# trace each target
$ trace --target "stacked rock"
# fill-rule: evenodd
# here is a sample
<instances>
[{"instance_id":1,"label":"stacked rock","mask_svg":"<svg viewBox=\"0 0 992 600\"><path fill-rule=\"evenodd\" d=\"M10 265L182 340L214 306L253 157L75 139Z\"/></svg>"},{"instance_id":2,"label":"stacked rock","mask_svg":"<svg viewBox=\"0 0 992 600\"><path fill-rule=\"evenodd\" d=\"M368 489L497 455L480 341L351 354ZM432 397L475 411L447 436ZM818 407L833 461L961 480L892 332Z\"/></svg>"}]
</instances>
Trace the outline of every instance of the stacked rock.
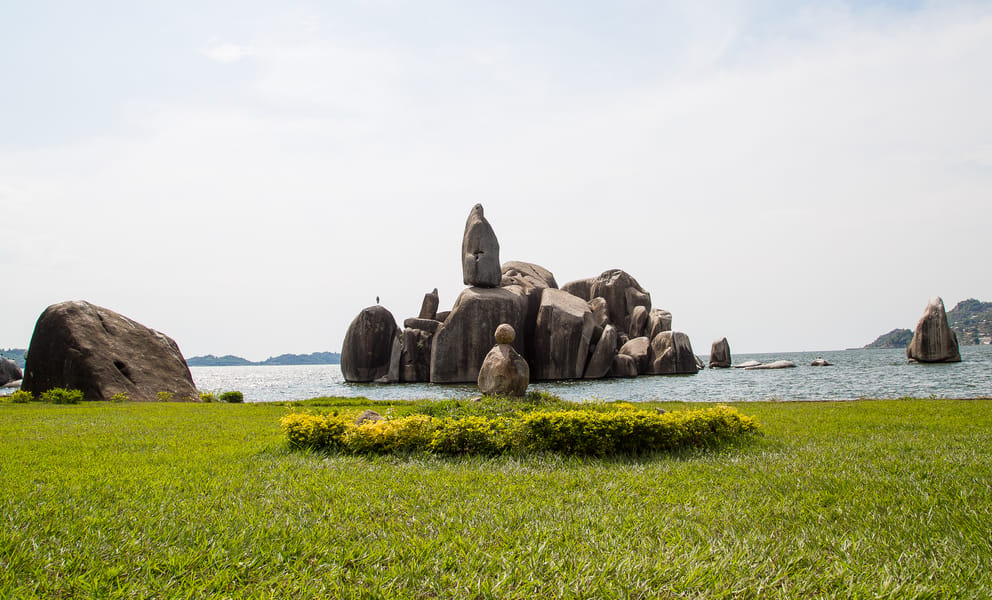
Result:
<instances>
[{"instance_id":1,"label":"stacked rock","mask_svg":"<svg viewBox=\"0 0 992 600\"><path fill-rule=\"evenodd\" d=\"M438 312L437 289L426 295L420 316L406 320L401 334L389 314L389 325L371 328L364 324L371 318L358 316L349 328L342 351L342 371L347 381L429 381L433 383L465 383L478 381L480 370L492 346L490 334L504 323L517 332L509 345L527 362L532 379L547 380L637 376L643 374L695 374L700 367L685 333L672 332L672 314L652 307L651 296L632 276L620 269L608 270L597 277L570 282L560 288L550 270L532 263L513 260L500 266L500 244L480 204L471 209L463 236L461 258L464 283L468 286L459 295L450 311ZM361 372L344 366L357 354L378 367ZM395 370L393 366L393 335L399 335ZM363 340L369 336L377 336L375 340Z\"/></svg>"},{"instance_id":2,"label":"stacked rock","mask_svg":"<svg viewBox=\"0 0 992 600\"><path fill-rule=\"evenodd\" d=\"M496 330L494 337L496 344L485 357L478 376L477 383L481 393L488 395L519 396L524 395L529 384L530 374L528 362L511 346L517 334L509 324L501 324Z\"/></svg>"}]
</instances>

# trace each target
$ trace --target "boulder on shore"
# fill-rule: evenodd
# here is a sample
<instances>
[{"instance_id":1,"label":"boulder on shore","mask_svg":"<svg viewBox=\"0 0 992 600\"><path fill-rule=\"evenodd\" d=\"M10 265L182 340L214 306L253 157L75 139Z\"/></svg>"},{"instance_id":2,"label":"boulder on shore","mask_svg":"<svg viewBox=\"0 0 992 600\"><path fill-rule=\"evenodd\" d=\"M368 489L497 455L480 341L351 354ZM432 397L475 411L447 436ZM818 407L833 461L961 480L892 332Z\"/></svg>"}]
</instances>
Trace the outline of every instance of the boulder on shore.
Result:
<instances>
[{"instance_id":1,"label":"boulder on shore","mask_svg":"<svg viewBox=\"0 0 992 600\"><path fill-rule=\"evenodd\" d=\"M467 220L463 236L462 251L463 280L465 285L490 288L499 287L502 276L499 255L499 244L493 229L484 216L482 204L476 204L471 211Z\"/></svg>"},{"instance_id":2,"label":"boulder on shore","mask_svg":"<svg viewBox=\"0 0 992 600\"><path fill-rule=\"evenodd\" d=\"M199 396L185 360L173 339L111 310L83 301L69 301L49 306L39 318L31 338L21 388L37 396L53 388L79 389L87 400L111 400L116 394L126 394L131 401L156 401L161 393L171 394L170 399L177 401L199 401Z\"/></svg>"},{"instance_id":3,"label":"boulder on shore","mask_svg":"<svg viewBox=\"0 0 992 600\"><path fill-rule=\"evenodd\" d=\"M608 323L603 329L602 333L591 355L583 377L586 379L596 379L605 377L610 374L618 349L618 336L616 328Z\"/></svg>"},{"instance_id":4,"label":"boulder on shore","mask_svg":"<svg viewBox=\"0 0 992 600\"><path fill-rule=\"evenodd\" d=\"M492 346L492 333L501 323L509 324L516 331L524 331L527 311L527 302L525 297L511 288L491 288L471 287L462 291L446 320L438 329L433 339L430 374L430 382L435 383L468 383L477 382L479 371L486 355ZM513 343L515 349L522 354L526 352L522 337L517 337Z\"/></svg>"},{"instance_id":5,"label":"boulder on shore","mask_svg":"<svg viewBox=\"0 0 992 600\"><path fill-rule=\"evenodd\" d=\"M589 348L595 327L592 313L587 302L567 292L550 288L543 291L536 319L536 323L528 356L532 369L533 380L579 379L583 377L589 355Z\"/></svg>"},{"instance_id":6,"label":"boulder on shore","mask_svg":"<svg viewBox=\"0 0 992 600\"><path fill-rule=\"evenodd\" d=\"M341 372L347 382L371 382L375 381L394 382L399 380L399 365L401 350L398 328L392 314L384 306L376 305L362 310L351 323L345 335L341 353ZM393 355L395 354L395 370Z\"/></svg>"},{"instance_id":7,"label":"boulder on shore","mask_svg":"<svg viewBox=\"0 0 992 600\"><path fill-rule=\"evenodd\" d=\"M617 354L627 356L634 360L636 367L636 371L638 375L648 373L651 367L650 352L650 340L646 337L641 337L630 339L622 345Z\"/></svg>"},{"instance_id":8,"label":"boulder on shore","mask_svg":"<svg viewBox=\"0 0 992 600\"><path fill-rule=\"evenodd\" d=\"M732 364L730 348L726 337L722 337L712 343L709 364L709 368L729 368Z\"/></svg>"},{"instance_id":9,"label":"boulder on shore","mask_svg":"<svg viewBox=\"0 0 992 600\"><path fill-rule=\"evenodd\" d=\"M622 333L635 338L629 331L631 316L635 306L644 306L650 312L650 296L631 275L620 269L614 269L603 272L592 284L590 291L590 298L601 297L606 300L609 319L618 329Z\"/></svg>"},{"instance_id":10,"label":"boulder on shore","mask_svg":"<svg viewBox=\"0 0 992 600\"><path fill-rule=\"evenodd\" d=\"M17 365L15 362L4 357L0 357L0 386L5 385L10 382L21 380L23 376L22 370Z\"/></svg>"},{"instance_id":11,"label":"boulder on shore","mask_svg":"<svg viewBox=\"0 0 992 600\"><path fill-rule=\"evenodd\" d=\"M527 362L512 346L516 336L514 329L509 325L504 323L497 327L494 336L496 343L486 356L480 369L477 381L477 385L482 393L488 395L523 396L529 383L529 366Z\"/></svg>"},{"instance_id":12,"label":"boulder on shore","mask_svg":"<svg viewBox=\"0 0 992 600\"><path fill-rule=\"evenodd\" d=\"M906 355L910 362L938 363L961 362L958 342L955 332L949 327L943 301L940 297L934 297L929 302L923 315L917 324L912 340L906 350Z\"/></svg>"},{"instance_id":13,"label":"boulder on shore","mask_svg":"<svg viewBox=\"0 0 992 600\"><path fill-rule=\"evenodd\" d=\"M670 375L677 374L697 374L699 369L697 358L693 352L688 336L681 332L666 331L658 334L650 343L650 373Z\"/></svg>"}]
</instances>

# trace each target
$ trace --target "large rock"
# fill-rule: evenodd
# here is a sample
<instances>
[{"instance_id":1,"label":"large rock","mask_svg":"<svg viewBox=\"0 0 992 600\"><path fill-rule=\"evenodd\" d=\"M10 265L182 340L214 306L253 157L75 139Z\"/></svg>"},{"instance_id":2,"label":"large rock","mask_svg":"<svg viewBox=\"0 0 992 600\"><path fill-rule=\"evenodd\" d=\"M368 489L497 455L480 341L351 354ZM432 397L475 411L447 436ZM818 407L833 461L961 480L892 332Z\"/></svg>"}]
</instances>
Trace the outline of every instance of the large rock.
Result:
<instances>
[{"instance_id":1,"label":"large rock","mask_svg":"<svg viewBox=\"0 0 992 600\"><path fill-rule=\"evenodd\" d=\"M418 318L428 320L435 320L437 316L437 312L439 305L439 296L437 288L434 288L432 292L427 293L424 298Z\"/></svg>"},{"instance_id":2,"label":"large rock","mask_svg":"<svg viewBox=\"0 0 992 600\"><path fill-rule=\"evenodd\" d=\"M628 336L635 337L647 336L648 332L647 329L649 314L648 309L641 305L635 305L631 314L629 321Z\"/></svg>"},{"instance_id":3,"label":"large rock","mask_svg":"<svg viewBox=\"0 0 992 600\"><path fill-rule=\"evenodd\" d=\"M403 332L402 339L402 349L400 361L400 372L399 381L404 382L429 382L430 372L431 350L433 333L424 330L407 327Z\"/></svg>"},{"instance_id":4,"label":"large rock","mask_svg":"<svg viewBox=\"0 0 992 600\"><path fill-rule=\"evenodd\" d=\"M527 308L526 297L508 288L491 288L469 287L461 293L447 318L434 336L429 380L434 383L458 383L477 382L480 367L492 345L492 333L501 323L507 323L517 331L524 331ZM524 340L519 335L513 345L518 352L525 353Z\"/></svg>"},{"instance_id":5,"label":"large rock","mask_svg":"<svg viewBox=\"0 0 992 600\"><path fill-rule=\"evenodd\" d=\"M691 344L687 335L680 332L665 331L660 333L650 341L650 359L651 363L650 372L654 374L696 374L699 369L697 359L692 350Z\"/></svg>"},{"instance_id":6,"label":"large rock","mask_svg":"<svg viewBox=\"0 0 992 600\"><path fill-rule=\"evenodd\" d=\"M539 380L579 379L583 377L589 354L589 347L595 326L592 313L587 302L567 292L561 290L548 288L543 292L528 356L533 378Z\"/></svg>"},{"instance_id":7,"label":"large rock","mask_svg":"<svg viewBox=\"0 0 992 600\"><path fill-rule=\"evenodd\" d=\"M402 348L399 336L399 330L392 314L384 306L376 305L362 310L351 323L345 335L341 353L341 370L345 380L351 382L398 381L400 356Z\"/></svg>"},{"instance_id":8,"label":"large rock","mask_svg":"<svg viewBox=\"0 0 992 600\"><path fill-rule=\"evenodd\" d=\"M592 284L590 291L590 298L601 297L605 299L607 304L609 319L622 333L629 335L630 318L635 305L645 306L650 312L650 296L638 283L634 278L622 270L614 269L602 273Z\"/></svg>"},{"instance_id":9,"label":"large rock","mask_svg":"<svg viewBox=\"0 0 992 600\"><path fill-rule=\"evenodd\" d=\"M609 373L611 377L620 378L632 378L637 377L638 373L637 361L632 356L618 353L615 357Z\"/></svg>"},{"instance_id":10,"label":"large rock","mask_svg":"<svg viewBox=\"0 0 992 600\"><path fill-rule=\"evenodd\" d=\"M500 285L502 275L499 254L499 243L491 226L484 216L482 204L476 204L471 211L466 223L462 245L463 280L465 285L492 288Z\"/></svg>"},{"instance_id":11,"label":"large rock","mask_svg":"<svg viewBox=\"0 0 992 600\"><path fill-rule=\"evenodd\" d=\"M592 353L585 371L584 378L589 379L596 379L604 377L609 374L618 350L618 336L616 328L612 325L607 324L603 329L602 334Z\"/></svg>"},{"instance_id":12,"label":"large rock","mask_svg":"<svg viewBox=\"0 0 992 600\"><path fill-rule=\"evenodd\" d=\"M661 309L652 309L649 314L648 323L648 336L651 340L659 333L672 330L672 315L669 311Z\"/></svg>"},{"instance_id":13,"label":"large rock","mask_svg":"<svg viewBox=\"0 0 992 600\"><path fill-rule=\"evenodd\" d=\"M0 357L0 385L5 385L9 382L14 381L21 380L23 376L22 372L15 362L4 357Z\"/></svg>"},{"instance_id":14,"label":"large rock","mask_svg":"<svg viewBox=\"0 0 992 600\"><path fill-rule=\"evenodd\" d=\"M726 336L712 342L709 363L709 368L730 368L732 363L730 348Z\"/></svg>"},{"instance_id":15,"label":"large rock","mask_svg":"<svg viewBox=\"0 0 992 600\"><path fill-rule=\"evenodd\" d=\"M618 354L628 356L633 359L637 370L637 374L644 374L649 372L650 366L650 340L646 337L640 337L631 339L622 345Z\"/></svg>"},{"instance_id":16,"label":"large rock","mask_svg":"<svg viewBox=\"0 0 992 600\"><path fill-rule=\"evenodd\" d=\"M477 385L482 393L488 395L521 396L525 394L530 379L528 362L511 346L516 337L513 327L507 324L501 324L496 330L494 337L497 343L487 354L480 369L477 381Z\"/></svg>"},{"instance_id":17,"label":"large rock","mask_svg":"<svg viewBox=\"0 0 992 600\"><path fill-rule=\"evenodd\" d=\"M122 392L132 401L155 401L162 392L171 394L171 399L178 401L199 401L199 396L184 358L174 340L111 310L82 301L72 301L49 306L41 315L35 327L27 354L22 388L37 396L53 388L79 389L87 400L109 400Z\"/></svg>"},{"instance_id":18,"label":"large rock","mask_svg":"<svg viewBox=\"0 0 992 600\"><path fill-rule=\"evenodd\" d=\"M943 300L939 297L935 297L930 300L922 317L918 322L912 339L906 350L907 358L912 362L937 363L960 362L960 356L958 342L955 332L949 328Z\"/></svg>"},{"instance_id":19,"label":"large rock","mask_svg":"<svg viewBox=\"0 0 992 600\"><path fill-rule=\"evenodd\" d=\"M552 273L542 266L522 261L509 261L502 265L500 286L505 287L517 285L526 290L530 289L559 288Z\"/></svg>"},{"instance_id":20,"label":"large rock","mask_svg":"<svg viewBox=\"0 0 992 600\"><path fill-rule=\"evenodd\" d=\"M440 321L430 319L414 318L410 318L405 320L404 321L403 327L405 328L421 330L433 335L441 325Z\"/></svg>"},{"instance_id":21,"label":"large rock","mask_svg":"<svg viewBox=\"0 0 992 600\"><path fill-rule=\"evenodd\" d=\"M568 282L560 287L561 289L570 293L578 297L588 301L592 299L591 290L593 284L596 280L596 278L587 278Z\"/></svg>"}]
</instances>

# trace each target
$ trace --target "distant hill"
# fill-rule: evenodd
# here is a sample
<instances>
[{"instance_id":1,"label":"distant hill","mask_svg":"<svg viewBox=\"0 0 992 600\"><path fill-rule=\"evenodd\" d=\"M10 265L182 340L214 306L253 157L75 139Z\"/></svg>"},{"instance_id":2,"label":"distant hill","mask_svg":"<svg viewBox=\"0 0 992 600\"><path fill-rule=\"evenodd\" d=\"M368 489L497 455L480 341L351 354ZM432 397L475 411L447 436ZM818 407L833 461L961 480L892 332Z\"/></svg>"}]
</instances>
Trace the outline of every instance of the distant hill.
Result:
<instances>
[{"instance_id":1,"label":"distant hill","mask_svg":"<svg viewBox=\"0 0 992 600\"><path fill-rule=\"evenodd\" d=\"M317 352L308 354L284 354L261 361L250 361L244 358L232 355L218 356L212 355L198 356L187 359L187 365L192 366L260 366L340 364L340 354L329 352Z\"/></svg>"},{"instance_id":2,"label":"distant hill","mask_svg":"<svg viewBox=\"0 0 992 600\"><path fill-rule=\"evenodd\" d=\"M973 299L968 299L960 302L953 308L947 312L948 324L955 331L960 346L987 344L992 344L992 302L983 302ZM912 340L913 331L908 329L895 329L872 342L864 348L906 348Z\"/></svg>"},{"instance_id":3,"label":"distant hill","mask_svg":"<svg viewBox=\"0 0 992 600\"><path fill-rule=\"evenodd\" d=\"M0 356L7 358L13 361L22 369L24 369L26 349L21 349L13 348L11 349L0 349Z\"/></svg>"},{"instance_id":4,"label":"distant hill","mask_svg":"<svg viewBox=\"0 0 992 600\"><path fill-rule=\"evenodd\" d=\"M863 347L870 349L879 349L906 348L912 340L913 335L913 331L906 329L895 329L880 336L875 341Z\"/></svg>"}]
</instances>

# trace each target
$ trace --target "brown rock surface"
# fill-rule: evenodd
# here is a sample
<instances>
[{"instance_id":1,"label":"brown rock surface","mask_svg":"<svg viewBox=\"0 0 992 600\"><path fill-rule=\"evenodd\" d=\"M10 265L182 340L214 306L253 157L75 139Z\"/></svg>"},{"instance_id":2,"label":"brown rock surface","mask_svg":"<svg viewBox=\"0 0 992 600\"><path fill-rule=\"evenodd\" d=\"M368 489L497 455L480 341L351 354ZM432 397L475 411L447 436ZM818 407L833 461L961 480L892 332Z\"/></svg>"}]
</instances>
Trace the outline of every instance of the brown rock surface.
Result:
<instances>
[{"instance_id":1,"label":"brown rock surface","mask_svg":"<svg viewBox=\"0 0 992 600\"><path fill-rule=\"evenodd\" d=\"M949 326L943 301L940 297L934 297L929 302L922 317L917 323L913 337L906 351L907 358L912 362L939 363L960 362L959 346L956 334Z\"/></svg>"},{"instance_id":2,"label":"brown rock surface","mask_svg":"<svg viewBox=\"0 0 992 600\"><path fill-rule=\"evenodd\" d=\"M499 255L499 244L493 229L484 216L482 204L476 204L471 211L467 220L463 237L462 251L463 280L465 285L492 288L499 286L502 276Z\"/></svg>"},{"instance_id":3,"label":"brown rock surface","mask_svg":"<svg viewBox=\"0 0 992 600\"><path fill-rule=\"evenodd\" d=\"M351 323L346 333L342 347L341 358L341 369L346 382L371 382L385 379L395 381L399 379L399 363L401 348L399 337L399 330L391 313L384 306L376 305L362 310ZM394 352L396 356L394 370L393 359Z\"/></svg>"}]
</instances>

